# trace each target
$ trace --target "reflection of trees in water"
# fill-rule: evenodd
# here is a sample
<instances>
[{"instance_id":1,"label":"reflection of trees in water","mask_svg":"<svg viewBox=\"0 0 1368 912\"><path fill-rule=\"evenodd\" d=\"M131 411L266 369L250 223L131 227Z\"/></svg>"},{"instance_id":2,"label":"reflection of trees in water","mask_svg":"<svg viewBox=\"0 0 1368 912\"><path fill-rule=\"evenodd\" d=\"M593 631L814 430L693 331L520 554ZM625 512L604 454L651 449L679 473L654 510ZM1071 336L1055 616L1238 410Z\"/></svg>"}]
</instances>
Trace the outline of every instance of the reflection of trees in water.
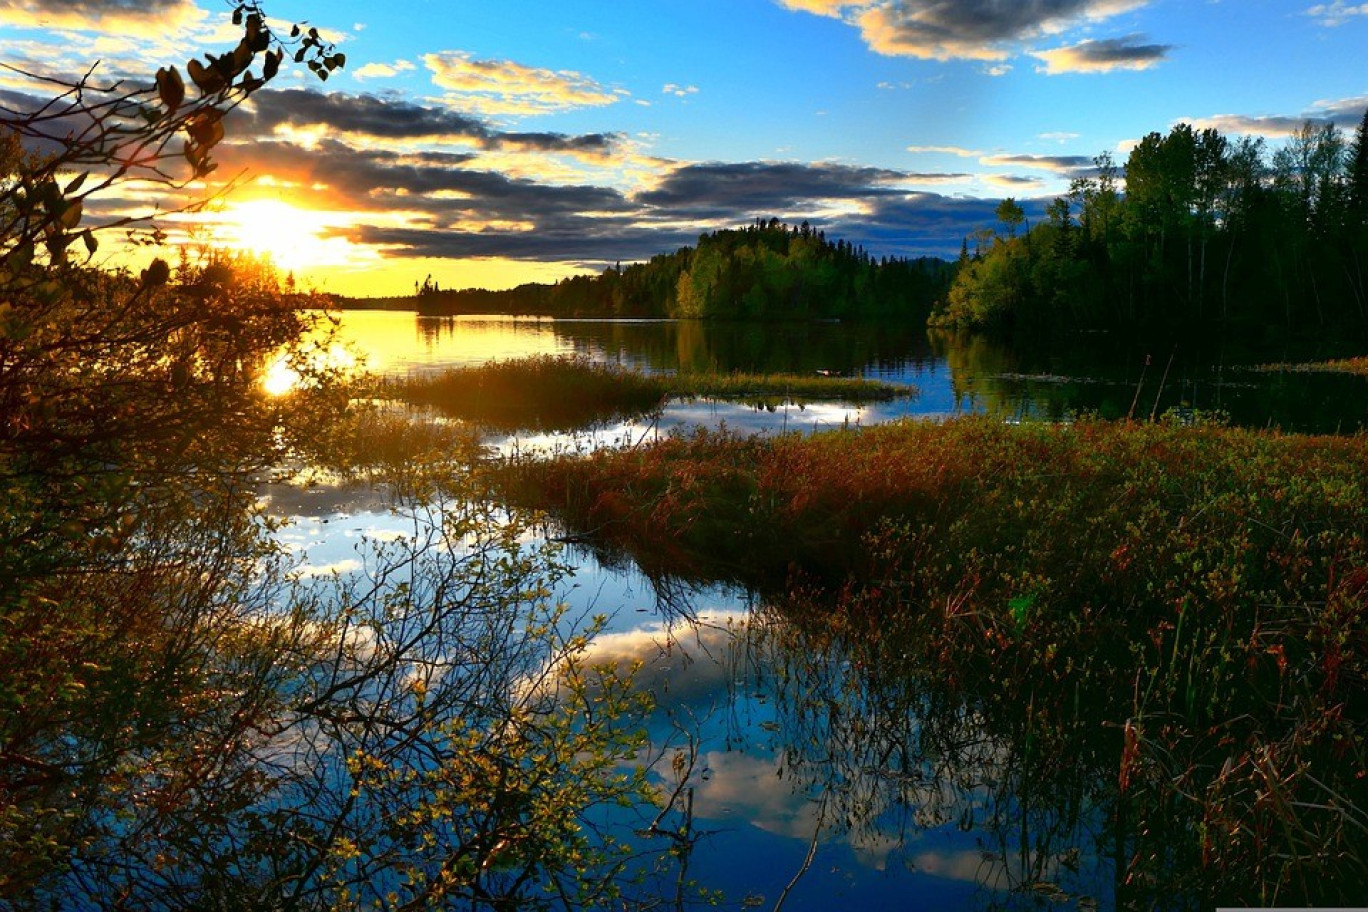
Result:
<instances>
[{"instance_id":1,"label":"reflection of trees in water","mask_svg":"<svg viewBox=\"0 0 1368 912\"><path fill-rule=\"evenodd\" d=\"M1250 366L1286 357L1282 348L1266 347L1262 352L1195 338L1151 341L1091 334L1051 345L1012 343L976 334L933 329L927 332L932 351L948 365L956 403L965 411L976 409L1007 419L1044 418L1063 421L1086 413L1109 419L1142 419L1174 411L1183 416L1197 409L1227 415L1232 425L1313 433L1350 433L1368 424L1368 410L1363 409L1365 379L1333 373L1251 371Z\"/></svg>"},{"instance_id":2,"label":"reflection of trees in water","mask_svg":"<svg viewBox=\"0 0 1368 912\"><path fill-rule=\"evenodd\" d=\"M793 613L782 606L759 615L764 635L769 641L787 766L828 797L831 822L849 827L851 842L868 847L899 847L905 863L929 872L958 878L971 873L974 881L992 890L1043 889L1051 883L1086 893L1107 879L1107 859L1098 857L1103 814L1092 805L1100 790L1095 770L1089 770L1077 751L1043 750L1050 737L1028 713L1009 723L987 716L973 697L937 682L932 674L899 660L898 652L872 640L848 642L827 632L801 630L789 619ZM977 834L978 851L968 851L956 857L917 852L916 837L925 830L949 825Z\"/></svg>"},{"instance_id":3,"label":"reflection of trees in water","mask_svg":"<svg viewBox=\"0 0 1368 912\"><path fill-rule=\"evenodd\" d=\"M673 796L687 796L689 817L714 821L738 815L763 831L820 845L847 844L869 872L903 869L980 886L984 907L999 907L1014 895L1057 898L1094 896L1112 889L1116 845L1107 839L1115 769L1080 743L1077 731L1049 730L1046 714L1022 713L1013 719L991 717L975 699L900 659L891 644L862 642L792 620L792 604L761 602L745 615L687 620L654 635L621 636L594 652L594 658L645 662L637 683L653 690L657 703L656 738L669 731L689 745L687 765L664 773ZM945 839L926 839L934 831L965 833Z\"/></svg>"}]
</instances>

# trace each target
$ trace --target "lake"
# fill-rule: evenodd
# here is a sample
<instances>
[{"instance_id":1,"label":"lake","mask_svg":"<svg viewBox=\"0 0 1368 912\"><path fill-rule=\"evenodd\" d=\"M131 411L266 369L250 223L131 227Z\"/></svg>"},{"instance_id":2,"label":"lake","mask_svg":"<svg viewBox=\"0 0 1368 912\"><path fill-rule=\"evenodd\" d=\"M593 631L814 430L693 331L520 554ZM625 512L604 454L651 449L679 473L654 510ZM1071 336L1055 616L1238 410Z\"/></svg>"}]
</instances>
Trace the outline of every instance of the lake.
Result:
<instances>
[{"instance_id":1,"label":"lake","mask_svg":"<svg viewBox=\"0 0 1368 912\"><path fill-rule=\"evenodd\" d=\"M764 908L1017 908L1112 909L1127 900L1116 874L1125 867L1106 804L1115 768L1090 769L1086 751L1046 758L1011 731L989 726L975 707L947 697L938 683L891 669L873 669L804 635L751 593L723 586L697 587L646 577L638 568L570 551L574 576L556 594L577 618L606 613L609 622L591 650L607 662L641 661L639 684L656 694L657 710L645 722L657 753L687 752L684 783L692 802L694 842L687 873L733 902L762 896ZM1010 420L1043 417L1066 420L1086 411L1114 417L1220 409L1238 423L1300 431L1355 432L1368 420L1365 380L1353 377L1256 371L1257 365L1290 360L1287 352L1254 353L1215 346L1147 350L1140 343L1099 338L1069 355L1019 352L987 341L937 337L900 327L835 324L756 325L477 317L434 319L393 312L343 312L340 337L379 373L425 372L535 354L572 354L655 372L704 369L863 375L916 387L914 399L860 408L831 405L761 409L709 403L672 403L659 418L596 430L595 445L705 424L767 434L983 411ZM414 519L374 490L323 486L268 489L274 512L293 521L281 536L297 554L304 574L363 573L362 543L411 534ZM576 445L564 438L522 438L491 441L502 449Z\"/></svg>"},{"instance_id":2,"label":"lake","mask_svg":"<svg viewBox=\"0 0 1368 912\"><path fill-rule=\"evenodd\" d=\"M831 372L915 386L915 399L858 408L818 405L757 413L754 408L671 404L662 418L661 427L718 422L743 430L809 429L848 423L874 423L902 417L939 417L981 411L1008 419L1043 418L1063 421L1084 412L1117 419L1203 410L1222 413L1236 425L1310 433L1352 433L1368 425L1368 381L1347 375L1259 370L1263 366L1362 354L1334 338L1310 344L1283 341L1258 347L1215 340L1149 340L1098 335L1082 337L1067 349L1017 348L980 337L959 337L886 323L789 323L771 324L657 320L566 320L497 316L437 318L389 311L348 311L341 314L340 341L360 354L371 369L381 373L424 372L540 354L572 354L649 371Z\"/></svg>"}]
</instances>

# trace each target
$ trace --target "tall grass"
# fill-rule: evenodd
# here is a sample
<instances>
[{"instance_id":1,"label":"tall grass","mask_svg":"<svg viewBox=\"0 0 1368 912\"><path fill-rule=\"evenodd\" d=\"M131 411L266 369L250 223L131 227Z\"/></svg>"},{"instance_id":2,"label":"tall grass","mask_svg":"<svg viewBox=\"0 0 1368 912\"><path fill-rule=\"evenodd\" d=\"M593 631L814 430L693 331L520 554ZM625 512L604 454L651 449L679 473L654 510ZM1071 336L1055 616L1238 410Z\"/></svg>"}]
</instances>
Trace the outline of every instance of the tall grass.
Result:
<instances>
[{"instance_id":1,"label":"tall grass","mask_svg":"<svg viewBox=\"0 0 1368 912\"><path fill-rule=\"evenodd\" d=\"M821 375L731 373L702 373L686 372L667 378L667 385L670 395L681 398L705 398L729 401L749 401L764 404L800 404L807 401L880 402L916 395L911 387L894 385L868 379Z\"/></svg>"},{"instance_id":2,"label":"tall grass","mask_svg":"<svg viewBox=\"0 0 1368 912\"><path fill-rule=\"evenodd\" d=\"M1256 369L1266 372L1297 372L1342 373L1368 377L1368 356L1355 357L1316 362L1262 364Z\"/></svg>"},{"instance_id":3,"label":"tall grass","mask_svg":"<svg viewBox=\"0 0 1368 912\"><path fill-rule=\"evenodd\" d=\"M1348 901L1368 878L1368 749L1362 723L1368 716L1368 439L1289 436L1219 427L1085 422L1069 427L965 419L941 425L910 423L853 432L759 440L709 434L668 440L654 447L509 469L509 489L556 511L568 525L641 556L655 570L742 581L774 594L803 590L823 595L787 601L793 623L821 626L966 690L983 707L1028 714L1043 731L1086 725L1111 743L1117 835L1129 859L1128 884L1233 904Z\"/></svg>"},{"instance_id":4,"label":"tall grass","mask_svg":"<svg viewBox=\"0 0 1368 912\"><path fill-rule=\"evenodd\" d=\"M575 356L544 355L446 371L438 375L379 381L373 394L437 408L442 413L498 430L569 430L658 411L668 398L705 398L749 403L762 406L830 400L853 402L885 401L914 394L910 388L854 378L783 374L689 373L671 376L652 375Z\"/></svg>"},{"instance_id":5,"label":"tall grass","mask_svg":"<svg viewBox=\"0 0 1368 912\"><path fill-rule=\"evenodd\" d=\"M661 407L667 391L662 382L640 373L571 356L546 355L450 370L435 376L419 376L383 382L377 393L432 407L444 413L499 430L570 430L623 417L648 413Z\"/></svg>"}]
</instances>

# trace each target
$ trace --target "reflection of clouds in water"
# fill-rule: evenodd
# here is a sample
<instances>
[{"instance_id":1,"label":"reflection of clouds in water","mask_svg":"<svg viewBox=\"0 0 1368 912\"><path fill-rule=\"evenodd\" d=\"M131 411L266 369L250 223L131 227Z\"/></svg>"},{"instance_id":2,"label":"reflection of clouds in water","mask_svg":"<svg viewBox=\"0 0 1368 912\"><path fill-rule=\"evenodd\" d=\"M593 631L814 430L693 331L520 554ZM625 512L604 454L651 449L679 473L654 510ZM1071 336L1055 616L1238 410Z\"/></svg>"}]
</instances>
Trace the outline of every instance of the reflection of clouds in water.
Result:
<instances>
[{"instance_id":1,"label":"reflection of clouds in water","mask_svg":"<svg viewBox=\"0 0 1368 912\"><path fill-rule=\"evenodd\" d=\"M268 515L277 518L304 517L318 519L345 514L367 513L388 514L393 504L393 494L386 487L370 485L323 484L300 485L285 483L270 483L259 487L259 502Z\"/></svg>"},{"instance_id":2,"label":"reflection of clouds in water","mask_svg":"<svg viewBox=\"0 0 1368 912\"><path fill-rule=\"evenodd\" d=\"M362 567L362 563L358 560L353 558L320 565L312 564L304 564L294 569L291 575L302 579L317 579L343 575L359 571Z\"/></svg>"},{"instance_id":3,"label":"reflection of clouds in water","mask_svg":"<svg viewBox=\"0 0 1368 912\"><path fill-rule=\"evenodd\" d=\"M811 839L821 820L822 806L820 801L783 774L782 761L771 757L751 755L741 751L709 751L701 755L700 766L711 775L695 784L693 812L697 817L713 820L742 819L767 832L790 838L804 840Z\"/></svg>"},{"instance_id":4,"label":"reflection of clouds in water","mask_svg":"<svg viewBox=\"0 0 1368 912\"><path fill-rule=\"evenodd\" d=\"M700 428L727 430L746 435L809 432L871 423L872 409L835 403L809 403L804 406L776 406L773 411L744 404L697 400L690 402L671 401L657 419L609 423L597 429L562 433L525 433L492 437L485 442L500 455L570 455L586 453L597 449L626 447L652 442L672 433L688 433ZM899 417L904 413L899 412L888 417Z\"/></svg>"},{"instance_id":5,"label":"reflection of clouds in water","mask_svg":"<svg viewBox=\"0 0 1368 912\"><path fill-rule=\"evenodd\" d=\"M712 836L746 853L760 840L805 844L817 834L823 852L844 851L859 869L892 874L902 868L941 881L994 891L1008 890L1039 877L1069 877L1059 856L1022 855L1010 839L996 851L985 849L976 833L961 831L959 823L967 819L986 823L1005 810L1000 789L1012 760L1009 745L983 734L978 717L970 712L947 734L955 748L947 754L926 743L910 769L893 770L862 756L846 755L854 731L868 729L870 707L826 700L822 695L849 691L830 677L860 673L846 664L810 657L783 671L782 648L743 611L701 616L699 625L655 623L632 630L601 635L589 646L589 659L625 671L639 664L635 684L656 696L658 712L649 724L656 754L646 750L642 757L661 757L654 769L669 792L679 781L670 761L686 741L697 739L699 754L684 783L693 793L692 814L704 829L725 826ZM909 745L919 742L917 721L893 728ZM793 707L801 703L818 714L795 722ZM756 663L771 671L755 678Z\"/></svg>"},{"instance_id":6,"label":"reflection of clouds in water","mask_svg":"<svg viewBox=\"0 0 1368 912\"><path fill-rule=\"evenodd\" d=\"M639 663L634 681L637 687L654 695L660 708L725 700L734 678L731 662L731 652L737 638L745 634L746 620L743 614L737 612L703 615L695 623L668 624L663 621L630 631L600 634L590 645L586 658L590 663L612 665L622 675Z\"/></svg>"}]
</instances>

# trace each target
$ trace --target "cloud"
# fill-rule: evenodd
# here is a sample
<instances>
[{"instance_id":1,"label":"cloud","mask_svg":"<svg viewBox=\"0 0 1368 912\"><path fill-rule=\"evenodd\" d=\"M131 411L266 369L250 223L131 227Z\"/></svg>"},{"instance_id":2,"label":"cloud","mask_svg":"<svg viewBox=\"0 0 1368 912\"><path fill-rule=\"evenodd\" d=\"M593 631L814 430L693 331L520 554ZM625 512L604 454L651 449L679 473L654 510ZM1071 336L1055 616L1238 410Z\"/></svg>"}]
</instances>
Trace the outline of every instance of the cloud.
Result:
<instances>
[{"instance_id":1,"label":"cloud","mask_svg":"<svg viewBox=\"0 0 1368 912\"><path fill-rule=\"evenodd\" d=\"M663 179L657 188L640 195L639 199L648 205L693 213L703 217L717 217L727 214L740 215L745 222L753 215L785 214L825 199L867 199L897 192L895 185L909 178L906 173L884 169L820 163L812 164L785 162L749 162L692 164L678 168Z\"/></svg>"},{"instance_id":2,"label":"cloud","mask_svg":"<svg viewBox=\"0 0 1368 912\"><path fill-rule=\"evenodd\" d=\"M871 49L886 55L943 60L955 59L1002 60L1008 56L1008 46L1057 32L1085 21L1105 19L1143 4L1146 0L894 0L869 6L854 17Z\"/></svg>"},{"instance_id":3,"label":"cloud","mask_svg":"<svg viewBox=\"0 0 1368 912\"><path fill-rule=\"evenodd\" d=\"M1047 171L1066 177L1073 177L1089 171L1094 167L1092 157L1066 155L1060 156L1024 155L1016 154L983 156L979 160L980 164L993 167L1022 167Z\"/></svg>"},{"instance_id":4,"label":"cloud","mask_svg":"<svg viewBox=\"0 0 1368 912\"><path fill-rule=\"evenodd\" d=\"M0 0L0 25L28 28L90 30L148 33L184 27L200 22L206 15L192 0L35 0Z\"/></svg>"},{"instance_id":5,"label":"cloud","mask_svg":"<svg viewBox=\"0 0 1368 912\"><path fill-rule=\"evenodd\" d=\"M564 185L488 167L485 153L376 148L373 138L349 144L339 132L310 146L278 139L224 144L219 153L224 174L246 170L295 197L296 205L348 213L352 224L331 232L357 244L372 245L391 257L481 257L552 263L594 263L641 260L695 241L700 231L746 224L759 216L811 221L832 236L863 244L877 256L953 256L963 235L992 220L993 204L977 200L958 200L915 189L919 185L965 179L968 175L910 172L827 163L759 162L686 164L655 162L662 172L649 189L631 194L590 180ZM385 129L406 136L461 127L496 144L556 150L568 144L612 143L612 137L562 137L556 134L481 132L465 120L446 121L432 113L411 112L388 121ZM321 110L360 134L373 127L371 117L390 105L348 107L333 99ZM301 99L299 104L281 106L298 113L315 99Z\"/></svg>"},{"instance_id":6,"label":"cloud","mask_svg":"<svg viewBox=\"0 0 1368 912\"><path fill-rule=\"evenodd\" d=\"M1368 109L1368 95L1361 95L1342 99L1317 101L1312 107L1313 111L1325 118L1331 119L1343 127L1354 127L1358 125Z\"/></svg>"},{"instance_id":7,"label":"cloud","mask_svg":"<svg viewBox=\"0 0 1368 912\"><path fill-rule=\"evenodd\" d=\"M605 88L590 78L573 71L555 71L532 67L508 60L478 60L463 52L426 53L423 59L433 75L433 83L447 91L450 103L484 114L530 116L581 108L611 105L622 99L624 93Z\"/></svg>"},{"instance_id":8,"label":"cloud","mask_svg":"<svg viewBox=\"0 0 1368 912\"><path fill-rule=\"evenodd\" d=\"M983 178L987 183L1002 187L1009 190L1018 191L1030 191L1043 188L1043 182L1036 178L1012 175L988 175Z\"/></svg>"},{"instance_id":9,"label":"cloud","mask_svg":"<svg viewBox=\"0 0 1368 912\"><path fill-rule=\"evenodd\" d=\"M1340 99L1316 101L1308 110L1296 115L1258 115L1220 114L1197 118L1186 118L1185 121L1200 129L1213 128L1225 133L1260 136L1273 139L1290 137L1309 121L1317 124L1331 122L1345 131L1355 130L1360 124L1368 107L1368 94Z\"/></svg>"},{"instance_id":10,"label":"cloud","mask_svg":"<svg viewBox=\"0 0 1368 912\"><path fill-rule=\"evenodd\" d=\"M1368 3L1360 4L1345 3L1344 0L1335 0L1327 4L1318 4L1306 10L1306 14L1317 19L1320 24L1329 27L1337 27L1346 23L1358 16L1368 16Z\"/></svg>"},{"instance_id":11,"label":"cloud","mask_svg":"<svg viewBox=\"0 0 1368 912\"><path fill-rule=\"evenodd\" d=\"M694 85L682 86L672 83L668 83L662 89L662 93L682 98L698 93L699 89Z\"/></svg>"},{"instance_id":12,"label":"cloud","mask_svg":"<svg viewBox=\"0 0 1368 912\"><path fill-rule=\"evenodd\" d=\"M907 147L907 152L918 153L934 153L949 154L967 158L980 156L984 153L978 151L956 146L933 146L911 146Z\"/></svg>"},{"instance_id":13,"label":"cloud","mask_svg":"<svg viewBox=\"0 0 1368 912\"><path fill-rule=\"evenodd\" d=\"M364 80L370 78L387 78L396 76L400 73L415 70L415 64L405 60L397 60L393 64L375 63L367 63L352 72L353 77L359 80Z\"/></svg>"},{"instance_id":14,"label":"cloud","mask_svg":"<svg viewBox=\"0 0 1368 912\"><path fill-rule=\"evenodd\" d=\"M1092 73L1109 72L1120 69L1135 70L1149 69L1164 60L1172 49L1172 45L1140 44L1140 36L1132 35L1120 38L1084 41L1076 45L1031 53L1045 63L1044 72L1050 75L1069 73Z\"/></svg>"},{"instance_id":15,"label":"cloud","mask_svg":"<svg viewBox=\"0 0 1368 912\"><path fill-rule=\"evenodd\" d=\"M1289 137L1302 127L1308 118L1296 116L1256 116L1221 114L1202 118L1196 118L1186 121L1196 128L1201 129L1212 128L1226 134L1249 135L1273 138L1284 138Z\"/></svg>"},{"instance_id":16,"label":"cloud","mask_svg":"<svg viewBox=\"0 0 1368 912\"><path fill-rule=\"evenodd\" d=\"M778 0L780 5L791 10L802 11L830 17L840 17L844 9L852 5L848 0Z\"/></svg>"},{"instance_id":17,"label":"cloud","mask_svg":"<svg viewBox=\"0 0 1368 912\"><path fill-rule=\"evenodd\" d=\"M324 93L308 89L262 90L253 95L251 131L264 137L274 133L287 133L323 127L339 133L360 135L394 141L467 142L483 149L565 154L598 161L615 152L622 138L619 134L570 135L548 132L503 132L492 127L488 122L440 106L423 106L395 97L365 94Z\"/></svg>"},{"instance_id":18,"label":"cloud","mask_svg":"<svg viewBox=\"0 0 1368 912\"><path fill-rule=\"evenodd\" d=\"M1144 5L1150 0L775 0L786 9L839 18L859 28L866 43L876 52L890 56L906 56L937 60L968 59L998 62L1006 59L1020 44L1094 21L1104 20ZM989 70L991 75L1004 75L1009 68L997 65Z\"/></svg>"}]
</instances>

